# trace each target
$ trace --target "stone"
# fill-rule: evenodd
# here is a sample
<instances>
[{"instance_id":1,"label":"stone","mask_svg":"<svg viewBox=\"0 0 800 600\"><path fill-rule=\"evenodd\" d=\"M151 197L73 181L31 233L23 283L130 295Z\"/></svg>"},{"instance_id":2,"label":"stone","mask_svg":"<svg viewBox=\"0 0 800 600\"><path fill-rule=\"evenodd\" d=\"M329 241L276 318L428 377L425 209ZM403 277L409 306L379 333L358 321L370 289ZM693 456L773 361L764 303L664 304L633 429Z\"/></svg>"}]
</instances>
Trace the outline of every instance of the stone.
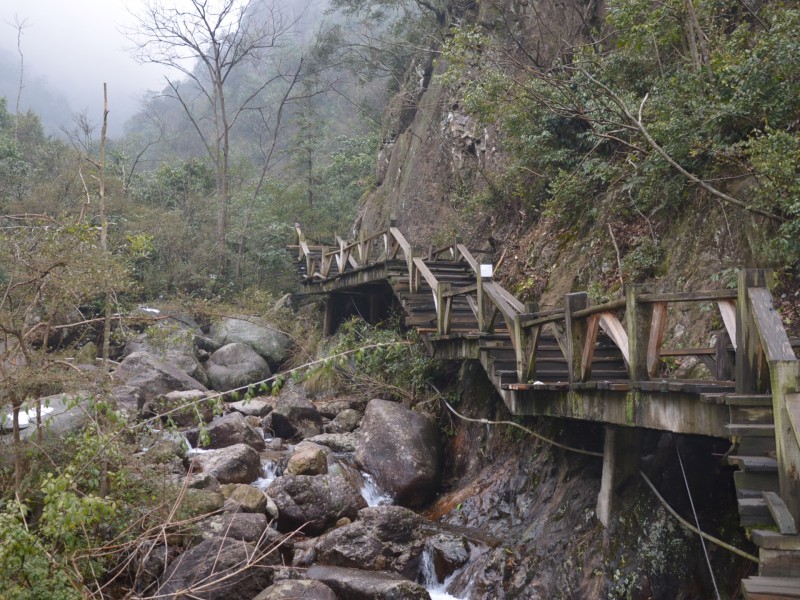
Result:
<instances>
[{"instance_id":1,"label":"stone","mask_svg":"<svg viewBox=\"0 0 800 600\"><path fill-rule=\"evenodd\" d=\"M184 492L177 514L180 519L186 519L219 511L224 506L224 497L220 492L206 489L187 488Z\"/></svg>"},{"instance_id":2,"label":"stone","mask_svg":"<svg viewBox=\"0 0 800 600\"><path fill-rule=\"evenodd\" d=\"M210 539L214 537L224 537L236 540L252 543L258 546L263 544L269 524L266 515L262 513L249 513L240 512L236 513L226 513L219 515L215 515L197 523L197 527L203 539Z\"/></svg>"},{"instance_id":3,"label":"stone","mask_svg":"<svg viewBox=\"0 0 800 600\"><path fill-rule=\"evenodd\" d=\"M213 400L205 400L207 393L199 390L188 390L184 391L173 391L166 394L161 394L143 404L141 412L143 417L148 418L159 416L163 422L171 422L180 427L190 427L198 425L198 419L205 423L209 422L213 419L215 404Z\"/></svg>"},{"instance_id":4,"label":"stone","mask_svg":"<svg viewBox=\"0 0 800 600\"><path fill-rule=\"evenodd\" d=\"M271 483L266 492L268 496L274 500L278 510L277 526L279 531L288 532L301 528L305 535L318 535L334 525L341 517L355 518L359 510L366 505L358 490L341 475L320 475L316 476L298 475L284 475Z\"/></svg>"},{"instance_id":5,"label":"stone","mask_svg":"<svg viewBox=\"0 0 800 600\"><path fill-rule=\"evenodd\" d=\"M244 400L228 403L228 406L231 410L239 412L246 416L264 417L271 412L275 403L275 399L271 401L258 397L248 400Z\"/></svg>"},{"instance_id":6,"label":"stone","mask_svg":"<svg viewBox=\"0 0 800 600\"><path fill-rule=\"evenodd\" d=\"M306 441L328 447L334 452L339 453L351 453L355 452L356 436L351 433L325 433L308 438Z\"/></svg>"},{"instance_id":7,"label":"stone","mask_svg":"<svg viewBox=\"0 0 800 600\"><path fill-rule=\"evenodd\" d=\"M341 412L329 423L324 428L324 432L335 434L348 433L353 431L357 428L362 417L362 414L353 409L346 409Z\"/></svg>"},{"instance_id":8,"label":"stone","mask_svg":"<svg viewBox=\"0 0 800 600\"><path fill-rule=\"evenodd\" d=\"M219 391L226 391L238 389L264 380L270 377L272 373L266 361L248 345L240 343L231 343L222 347L211 355L208 362L207 373L210 386Z\"/></svg>"},{"instance_id":9,"label":"stone","mask_svg":"<svg viewBox=\"0 0 800 600\"><path fill-rule=\"evenodd\" d=\"M222 345L233 343L241 343L246 344L254 350L273 367L280 365L287 357L292 344L290 338L285 334L266 324L243 319L229 318L212 325L209 335L213 340Z\"/></svg>"},{"instance_id":10,"label":"stone","mask_svg":"<svg viewBox=\"0 0 800 600\"><path fill-rule=\"evenodd\" d=\"M244 416L237 412L233 412L213 420L206 428L208 436L208 444L203 448L211 449L222 448L236 444L246 444L259 451L265 449L266 445L260 432L247 423ZM198 447L200 436L200 429L192 429L185 432L186 440L194 447Z\"/></svg>"},{"instance_id":11,"label":"stone","mask_svg":"<svg viewBox=\"0 0 800 600\"><path fill-rule=\"evenodd\" d=\"M250 599L272 583L272 570L264 567L279 564L281 558L274 552L265 555L250 543L232 539L215 537L204 541L182 553L170 563L155 592L155 596L182 598L189 597L207 600L228 600L236 598Z\"/></svg>"},{"instance_id":12,"label":"stone","mask_svg":"<svg viewBox=\"0 0 800 600\"><path fill-rule=\"evenodd\" d=\"M459 538L452 535L444 534L437 534L427 540L426 547L430 553L437 581L443 581L458 569L462 567L469 560L470 554L469 550L463 538Z\"/></svg>"},{"instance_id":13,"label":"stone","mask_svg":"<svg viewBox=\"0 0 800 600\"><path fill-rule=\"evenodd\" d=\"M397 403L373 398L369 403L356 438L355 462L358 466L373 476L380 489L390 493L399 505L415 507L421 506L433 498L439 486L441 475L440 439L437 426L432 420Z\"/></svg>"},{"instance_id":14,"label":"stone","mask_svg":"<svg viewBox=\"0 0 800 600\"><path fill-rule=\"evenodd\" d=\"M195 354L194 337L200 330L196 323L189 317L181 318L169 318L154 323L146 328L145 331L126 343L123 355L128 356L136 352L146 352L175 367L186 374L206 385L208 384L205 373Z\"/></svg>"},{"instance_id":15,"label":"stone","mask_svg":"<svg viewBox=\"0 0 800 600\"><path fill-rule=\"evenodd\" d=\"M236 444L229 447L202 452L191 457L190 466L194 469L212 475L222 484L231 483L250 483L259 477L261 473L261 462L259 454L250 446L246 444Z\"/></svg>"},{"instance_id":16,"label":"stone","mask_svg":"<svg viewBox=\"0 0 800 600\"><path fill-rule=\"evenodd\" d=\"M392 573L363 571L356 569L315 565L307 570L307 577L323 582L335 592L339 598L345 598L349 600L430 600L430 596L426 589L421 585Z\"/></svg>"},{"instance_id":17,"label":"stone","mask_svg":"<svg viewBox=\"0 0 800 600\"><path fill-rule=\"evenodd\" d=\"M266 431L270 431L277 437L288 439L297 438L304 439L322 433L322 417L313 405L307 398L294 395L280 396L275 408L262 422Z\"/></svg>"},{"instance_id":18,"label":"stone","mask_svg":"<svg viewBox=\"0 0 800 600\"><path fill-rule=\"evenodd\" d=\"M295 600L299 599L308 600L338 600L337 595L326 585L319 581L302 579L300 580L285 580L277 583L264 590L252 600Z\"/></svg>"},{"instance_id":19,"label":"stone","mask_svg":"<svg viewBox=\"0 0 800 600\"><path fill-rule=\"evenodd\" d=\"M207 391L206 386L186 374L175 367L146 352L134 352L125 358L117 367L112 376L113 380L125 388L125 398L135 397L138 405L136 409L141 410L144 404L160 395L179 390L194 390Z\"/></svg>"},{"instance_id":20,"label":"stone","mask_svg":"<svg viewBox=\"0 0 800 600\"><path fill-rule=\"evenodd\" d=\"M264 514L266 512L267 498L263 491L253 486L245 484L225 484L220 486L220 491L226 499L225 506L227 510L235 512L241 511L247 513L260 513Z\"/></svg>"},{"instance_id":21,"label":"stone","mask_svg":"<svg viewBox=\"0 0 800 600\"><path fill-rule=\"evenodd\" d=\"M326 447L304 441L296 446L294 451L288 461L285 470L285 475L319 475L328 473L328 455L331 451Z\"/></svg>"},{"instance_id":22,"label":"stone","mask_svg":"<svg viewBox=\"0 0 800 600\"><path fill-rule=\"evenodd\" d=\"M326 418L333 419L341 412L347 410L356 410L359 414L363 414L367 402L357 398L346 398L338 397L333 399L316 400L314 404L318 411Z\"/></svg>"},{"instance_id":23,"label":"stone","mask_svg":"<svg viewBox=\"0 0 800 600\"><path fill-rule=\"evenodd\" d=\"M81 347L76 354L74 359L76 364L90 365L94 365L98 355L98 348L94 342L88 342Z\"/></svg>"}]
</instances>

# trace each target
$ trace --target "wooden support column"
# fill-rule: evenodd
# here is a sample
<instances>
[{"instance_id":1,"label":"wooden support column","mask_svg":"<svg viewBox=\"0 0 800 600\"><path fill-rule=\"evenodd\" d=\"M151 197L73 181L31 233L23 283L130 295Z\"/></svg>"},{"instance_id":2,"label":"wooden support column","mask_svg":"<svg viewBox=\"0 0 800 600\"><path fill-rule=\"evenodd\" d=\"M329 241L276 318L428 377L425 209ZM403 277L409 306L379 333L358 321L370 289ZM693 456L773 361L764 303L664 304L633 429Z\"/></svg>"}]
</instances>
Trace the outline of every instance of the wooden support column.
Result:
<instances>
[{"instance_id":1,"label":"wooden support column","mask_svg":"<svg viewBox=\"0 0 800 600\"><path fill-rule=\"evenodd\" d=\"M733 380L735 373L735 353L728 348L732 342L726 330L722 330L717 336L715 366L716 370L715 374L716 380L725 381Z\"/></svg>"},{"instance_id":2,"label":"wooden support column","mask_svg":"<svg viewBox=\"0 0 800 600\"><path fill-rule=\"evenodd\" d=\"M336 307L337 295L332 293L327 295L324 307L323 330L323 336L330 336L334 334L336 329L336 313L337 315Z\"/></svg>"},{"instance_id":3,"label":"wooden support column","mask_svg":"<svg viewBox=\"0 0 800 600\"><path fill-rule=\"evenodd\" d=\"M452 300L452 296L446 296L445 294L451 291L451 284L447 282L439 282L435 291L436 296L437 326L437 330L440 335L444 335L449 334L450 327Z\"/></svg>"},{"instance_id":4,"label":"wooden support column","mask_svg":"<svg viewBox=\"0 0 800 600\"><path fill-rule=\"evenodd\" d=\"M644 287L638 284L625 285L626 309L625 318L628 341L629 363L629 374L631 383L649 380L647 364L648 347L650 340L653 312L653 304L638 302L638 296L645 292Z\"/></svg>"},{"instance_id":5,"label":"wooden support column","mask_svg":"<svg viewBox=\"0 0 800 600\"><path fill-rule=\"evenodd\" d=\"M483 288L484 284L492 281L492 266L480 264L476 273L477 293L477 313L479 331L484 332L488 332L489 319L487 313L489 309L489 303Z\"/></svg>"},{"instance_id":6,"label":"wooden support column","mask_svg":"<svg viewBox=\"0 0 800 600\"><path fill-rule=\"evenodd\" d=\"M764 350L761 346L748 293L748 288L759 287L768 289L770 274L765 270L748 269L739 272L736 312L736 392L742 394L767 392L769 384L769 373L764 354Z\"/></svg>"},{"instance_id":7,"label":"wooden support column","mask_svg":"<svg viewBox=\"0 0 800 600\"><path fill-rule=\"evenodd\" d=\"M513 344L515 349L516 361L516 366L518 381L522 383L528 382L535 372L535 352L540 338L541 326L525 328L521 327L521 315L515 313L513 321L511 335L514 335ZM529 314L538 311L538 306L532 302L525 305L525 313Z\"/></svg>"},{"instance_id":8,"label":"wooden support column","mask_svg":"<svg viewBox=\"0 0 800 600\"><path fill-rule=\"evenodd\" d=\"M795 523L800 523L800 362L796 360L771 361L770 369L773 398L773 408L779 478L780 496L794 519Z\"/></svg>"},{"instance_id":9,"label":"wooden support column","mask_svg":"<svg viewBox=\"0 0 800 600\"><path fill-rule=\"evenodd\" d=\"M589 307L589 298L586 292L566 294L564 299L566 356L570 383L582 381L582 376L585 371L583 363L584 352L587 336L587 321L583 319L575 319L571 314Z\"/></svg>"},{"instance_id":10,"label":"wooden support column","mask_svg":"<svg viewBox=\"0 0 800 600\"><path fill-rule=\"evenodd\" d=\"M639 446L640 432L635 428L622 428L610 426L606 426L605 430L604 453L601 486L596 507L596 514L599 521L607 528L611 522L612 515L619 498L617 488L629 477L638 477L640 450Z\"/></svg>"},{"instance_id":11,"label":"wooden support column","mask_svg":"<svg viewBox=\"0 0 800 600\"><path fill-rule=\"evenodd\" d=\"M368 297L369 301L369 321L371 325L377 325L383 315L383 300L380 294L376 293L370 293Z\"/></svg>"}]
</instances>

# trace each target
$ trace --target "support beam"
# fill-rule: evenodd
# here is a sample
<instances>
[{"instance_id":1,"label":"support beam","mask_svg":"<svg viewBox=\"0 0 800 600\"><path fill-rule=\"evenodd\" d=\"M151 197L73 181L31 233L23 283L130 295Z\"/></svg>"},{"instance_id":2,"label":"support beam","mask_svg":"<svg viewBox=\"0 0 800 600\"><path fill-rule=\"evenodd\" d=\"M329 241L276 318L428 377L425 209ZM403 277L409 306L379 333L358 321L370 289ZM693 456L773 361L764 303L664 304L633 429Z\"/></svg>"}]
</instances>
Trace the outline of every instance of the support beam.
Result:
<instances>
[{"instance_id":1,"label":"support beam","mask_svg":"<svg viewBox=\"0 0 800 600\"><path fill-rule=\"evenodd\" d=\"M653 320L653 304L639 302L638 296L646 291L642 285L625 285L626 308L625 319L628 338L629 362L629 375L632 383L649 380L647 363L651 329Z\"/></svg>"},{"instance_id":2,"label":"support beam","mask_svg":"<svg viewBox=\"0 0 800 600\"><path fill-rule=\"evenodd\" d=\"M588 308L589 304L588 294L583 292L564 295L565 326L566 356L570 383L582 381L582 375L585 371L582 361L588 332L586 319L577 319L572 316L574 312Z\"/></svg>"},{"instance_id":3,"label":"support beam","mask_svg":"<svg viewBox=\"0 0 800 600\"><path fill-rule=\"evenodd\" d=\"M736 393L764 393L768 391L769 385L769 373L764 354L764 350L761 346L748 293L748 288L759 287L764 288L768 287L770 277L766 270L747 269L739 272L738 293L736 308Z\"/></svg>"},{"instance_id":4,"label":"support beam","mask_svg":"<svg viewBox=\"0 0 800 600\"><path fill-rule=\"evenodd\" d=\"M639 429L607 426L605 432L604 453L601 486L596 507L596 515L604 527L608 528L615 508L620 499L617 490L620 484L630 477L638 477L640 449L639 447L640 433Z\"/></svg>"}]
</instances>

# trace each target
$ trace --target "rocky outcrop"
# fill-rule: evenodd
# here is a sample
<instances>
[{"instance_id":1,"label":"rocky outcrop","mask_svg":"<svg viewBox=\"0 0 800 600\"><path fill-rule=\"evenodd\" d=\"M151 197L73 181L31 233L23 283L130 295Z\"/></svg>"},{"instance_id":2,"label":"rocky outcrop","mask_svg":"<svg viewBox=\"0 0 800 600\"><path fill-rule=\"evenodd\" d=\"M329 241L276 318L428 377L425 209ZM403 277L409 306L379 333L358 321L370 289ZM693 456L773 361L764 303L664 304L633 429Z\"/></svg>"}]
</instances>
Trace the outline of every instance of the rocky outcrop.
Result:
<instances>
[{"instance_id":1,"label":"rocky outcrop","mask_svg":"<svg viewBox=\"0 0 800 600\"><path fill-rule=\"evenodd\" d=\"M189 464L192 468L209 474L216 478L221 484L230 483L249 483L258 478L261 472L261 463L259 455L252 447L246 444L237 444L230 447L203 452L192 457Z\"/></svg>"},{"instance_id":2,"label":"rocky outcrop","mask_svg":"<svg viewBox=\"0 0 800 600\"><path fill-rule=\"evenodd\" d=\"M440 481L440 441L437 427L433 421L396 403L374 398L368 405L357 436L355 459L358 465L372 475L380 488L393 496L398 504L415 507L425 504L436 494Z\"/></svg>"},{"instance_id":3,"label":"rocky outcrop","mask_svg":"<svg viewBox=\"0 0 800 600\"><path fill-rule=\"evenodd\" d=\"M359 510L367 505L359 492L349 481L340 475L324 475L314 476L298 475L294 476L288 475L276 479L267 490L267 495L273 499L278 508L279 514L277 524L279 531L289 532L302 527L303 534L318 535L336 524L338 520L344 517L354 520Z\"/></svg>"},{"instance_id":4,"label":"rocky outcrop","mask_svg":"<svg viewBox=\"0 0 800 600\"><path fill-rule=\"evenodd\" d=\"M219 391L226 391L241 388L257 382L263 381L271 376L271 371L266 361L248 345L241 343L232 343L224 346L212 354L208 362L207 375L211 387Z\"/></svg>"},{"instance_id":5,"label":"rocky outcrop","mask_svg":"<svg viewBox=\"0 0 800 600\"><path fill-rule=\"evenodd\" d=\"M194 390L207 391L206 386L189 376L175 367L146 352L134 352L124 359L113 373L113 380L123 388L122 392L127 398L135 397L137 401L136 409L141 410L145 403L154 399L158 396L177 390Z\"/></svg>"},{"instance_id":6,"label":"rocky outcrop","mask_svg":"<svg viewBox=\"0 0 800 600\"><path fill-rule=\"evenodd\" d=\"M241 413L233 412L212 421L206 429L208 443L203 448L212 449L223 448L237 444L246 444L257 450L264 450L266 446L263 437L259 432L246 422L245 418ZM200 436L200 430L196 428L185 431L185 435L188 442L194 447L198 447Z\"/></svg>"},{"instance_id":7,"label":"rocky outcrop","mask_svg":"<svg viewBox=\"0 0 800 600\"><path fill-rule=\"evenodd\" d=\"M307 577L323 582L333 590L339 598L345 598L349 600L430 600L430 595L422 585L401 577L393 573L379 572L368 572L354 569L324 566L313 566L307 572Z\"/></svg>"},{"instance_id":8,"label":"rocky outcrop","mask_svg":"<svg viewBox=\"0 0 800 600\"><path fill-rule=\"evenodd\" d=\"M291 347L291 341L289 337L276 329L250 320L228 318L212 325L209 335L213 340L222 345L234 343L246 344L254 350L274 368L285 360Z\"/></svg>"}]
</instances>

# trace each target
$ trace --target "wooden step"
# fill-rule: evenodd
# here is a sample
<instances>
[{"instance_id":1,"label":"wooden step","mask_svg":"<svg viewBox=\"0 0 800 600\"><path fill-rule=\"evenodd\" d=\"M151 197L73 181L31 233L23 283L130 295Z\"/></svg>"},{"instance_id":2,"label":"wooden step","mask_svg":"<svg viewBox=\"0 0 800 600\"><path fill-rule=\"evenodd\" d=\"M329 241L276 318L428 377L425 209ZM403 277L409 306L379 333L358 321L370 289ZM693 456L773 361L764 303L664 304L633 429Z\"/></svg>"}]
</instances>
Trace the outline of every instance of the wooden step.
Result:
<instances>
[{"instance_id":1,"label":"wooden step","mask_svg":"<svg viewBox=\"0 0 800 600\"><path fill-rule=\"evenodd\" d=\"M773 405L772 394L744 394L728 393L724 395L725 404L732 406L736 405L741 406L765 406L772 407Z\"/></svg>"},{"instance_id":2,"label":"wooden step","mask_svg":"<svg viewBox=\"0 0 800 600\"><path fill-rule=\"evenodd\" d=\"M747 600L781 600L795 598L800 598L800 578L796 577L759 577L750 577L742 581L744 596Z\"/></svg>"},{"instance_id":3,"label":"wooden step","mask_svg":"<svg viewBox=\"0 0 800 600\"><path fill-rule=\"evenodd\" d=\"M763 472L737 471L733 473L734 482L737 488L752 490L768 491L775 492L779 490L779 483L777 470L774 472Z\"/></svg>"},{"instance_id":4,"label":"wooden step","mask_svg":"<svg viewBox=\"0 0 800 600\"><path fill-rule=\"evenodd\" d=\"M774 522L766 502L763 498L741 498L737 500L741 526L746 527L761 526L774 527Z\"/></svg>"},{"instance_id":5,"label":"wooden step","mask_svg":"<svg viewBox=\"0 0 800 600\"><path fill-rule=\"evenodd\" d=\"M770 437L775 438L774 425L768 424L743 424L733 423L725 426L731 436L743 436L766 437Z\"/></svg>"},{"instance_id":6,"label":"wooden step","mask_svg":"<svg viewBox=\"0 0 800 600\"><path fill-rule=\"evenodd\" d=\"M767 472L777 474L778 470L777 460L775 458L762 456L750 456L734 455L728 457L727 461L729 465L738 466L741 470L751 472Z\"/></svg>"},{"instance_id":7,"label":"wooden step","mask_svg":"<svg viewBox=\"0 0 800 600\"><path fill-rule=\"evenodd\" d=\"M733 405L729 406L730 420L733 423L739 423L743 424L747 423L756 424L772 424L774 421L773 410L772 406L765 407L763 406L754 406Z\"/></svg>"},{"instance_id":8,"label":"wooden step","mask_svg":"<svg viewBox=\"0 0 800 600\"><path fill-rule=\"evenodd\" d=\"M737 449L737 454L752 456L766 456L774 458L777 456L775 438L773 437L757 437L747 436L739 439Z\"/></svg>"},{"instance_id":9,"label":"wooden step","mask_svg":"<svg viewBox=\"0 0 800 600\"><path fill-rule=\"evenodd\" d=\"M782 499L777 493L769 491L765 491L763 495L773 519L777 525L780 533L786 535L797 535L798 531L794 520L787 506Z\"/></svg>"}]
</instances>

